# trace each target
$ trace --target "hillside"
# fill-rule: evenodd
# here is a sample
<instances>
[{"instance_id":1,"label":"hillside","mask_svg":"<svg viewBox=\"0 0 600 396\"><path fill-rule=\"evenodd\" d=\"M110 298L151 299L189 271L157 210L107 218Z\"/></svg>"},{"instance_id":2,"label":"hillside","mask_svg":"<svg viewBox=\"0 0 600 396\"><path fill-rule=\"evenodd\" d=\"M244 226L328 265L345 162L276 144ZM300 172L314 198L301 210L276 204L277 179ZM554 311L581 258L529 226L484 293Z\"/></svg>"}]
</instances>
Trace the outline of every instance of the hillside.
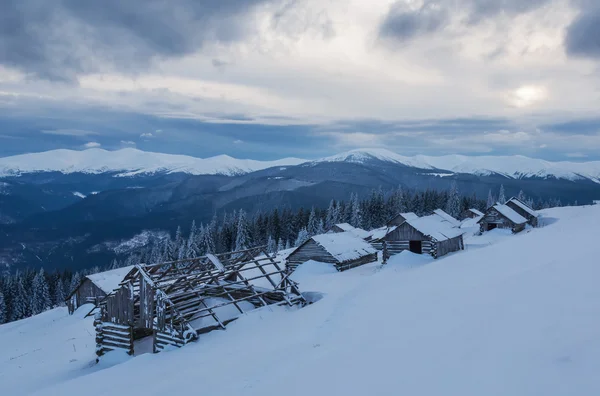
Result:
<instances>
[{"instance_id":1,"label":"hillside","mask_svg":"<svg viewBox=\"0 0 600 396\"><path fill-rule=\"evenodd\" d=\"M322 299L302 309L289 311L281 308L254 312L231 324L225 332L211 332L183 349L129 358L116 352L106 355L99 365L93 365L93 333L90 322L65 315L64 308L0 327L0 380L6 393L47 395L66 394L106 395L132 389L133 394L155 395L200 393L226 395L317 395L321 394L434 395L600 395L600 300L597 234L600 206L545 209L545 227L516 235L496 231L467 239L467 250L436 260L407 253L396 255L380 271L375 263L340 273L317 263L307 263L294 274L304 292L322 292Z\"/></svg>"}]
</instances>

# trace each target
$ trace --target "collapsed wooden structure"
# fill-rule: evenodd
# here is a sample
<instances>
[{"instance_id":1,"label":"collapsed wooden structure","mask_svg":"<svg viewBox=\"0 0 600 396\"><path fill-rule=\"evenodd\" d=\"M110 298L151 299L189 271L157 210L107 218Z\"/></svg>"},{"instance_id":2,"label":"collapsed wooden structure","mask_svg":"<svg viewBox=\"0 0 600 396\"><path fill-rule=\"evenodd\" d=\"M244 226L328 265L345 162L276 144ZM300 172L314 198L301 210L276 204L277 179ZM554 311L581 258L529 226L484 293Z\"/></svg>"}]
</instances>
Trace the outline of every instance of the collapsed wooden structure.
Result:
<instances>
[{"instance_id":1,"label":"collapsed wooden structure","mask_svg":"<svg viewBox=\"0 0 600 396\"><path fill-rule=\"evenodd\" d=\"M226 325L248 311L273 304L293 305L306 303L295 282L290 279L288 270L260 248L163 263L136 265L125 277L118 288L111 292L89 315L93 313L95 317L97 355L100 356L111 350L124 350L130 354L134 354L136 341L146 337L152 337L153 352L158 352L169 346L179 347L214 329L225 329Z\"/></svg>"}]
</instances>

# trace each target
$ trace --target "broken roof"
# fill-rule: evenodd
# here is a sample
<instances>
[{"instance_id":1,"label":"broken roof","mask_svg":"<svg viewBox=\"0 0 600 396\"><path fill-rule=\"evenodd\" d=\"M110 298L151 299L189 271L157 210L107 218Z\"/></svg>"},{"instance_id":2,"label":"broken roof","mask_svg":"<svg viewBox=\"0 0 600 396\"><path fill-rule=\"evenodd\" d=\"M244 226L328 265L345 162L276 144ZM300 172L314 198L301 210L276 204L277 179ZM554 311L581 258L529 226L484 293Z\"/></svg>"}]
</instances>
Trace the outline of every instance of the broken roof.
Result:
<instances>
[{"instance_id":1,"label":"broken roof","mask_svg":"<svg viewBox=\"0 0 600 396\"><path fill-rule=\"evenodd\" d=\"M133 266L129 266L120 268L98 273L85 276L107 294L118 288L120 283L128 273L132 270Z\"/></svg>"},{"instance_id":2,"label":"broken roof","mask_svg":"<svg viewBox=\"0 0 600 396\"><path fill-rule=\"evenodd\" d=\"M312 238L316 243L322 247L339 262L343 262L356 259L377 252L372 246L361 238L349 232L343 232L341 233L331 233L313 236Z\"/></svg>"},{"instance_id":3,"label":"broken roof","mask_svg":"<svg viewBox=\"0 0 600 396\"><path fill-rule=\"evenodd\" d=\"M445 221L451 224L451 226L455 227L459 227L460 225L460 221L459 221L441 209L436 209L435 211L434 209L434 214L440 217Z\"/></svg>"},{"instance_id":4,"label":"broken roof","mask_svg":"<svg viewBox=\"0 0 600 396\"><path fill-rule=\"evenodd\" d=\"M421 217L405 221L411 226L424 235L432 237L438 241L442 241L458 237L465 232L459 228L452 226L451 223L444 219L438 214Z\"/></svg>"}]
</instances>

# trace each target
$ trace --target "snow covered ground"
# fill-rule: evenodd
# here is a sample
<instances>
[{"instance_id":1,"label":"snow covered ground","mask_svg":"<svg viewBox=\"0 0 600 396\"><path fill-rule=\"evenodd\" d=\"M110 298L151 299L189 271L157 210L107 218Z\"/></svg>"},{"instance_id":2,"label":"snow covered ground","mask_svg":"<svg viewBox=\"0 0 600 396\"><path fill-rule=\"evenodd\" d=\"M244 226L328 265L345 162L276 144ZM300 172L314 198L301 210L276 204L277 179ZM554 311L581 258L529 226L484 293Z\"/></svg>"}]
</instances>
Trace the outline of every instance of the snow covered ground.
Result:
<instances>
[{"instance_id":1,"label":"snow covered ground","mask_svg":"<svg viewBox=\"0 0 600 396\"><path fill-rule=\"evenodd\" d=\"M600 222L600 206L552 209L543 211L546 226L514 235L498 230L479 236L468 236L467 249L436 260L406 252L392 257L387 265L370 264L340 273L328 265L310 262L300 266L294 276L303 291L323 295L316 303L300 309L272 308L257 310L230 324L227 331L217 331L201 336L199 341L177 350L128 358L115 352L107 354L99 365L94 365L93 331L91 321L67 316L64 308L50 311L36 317L0 327L0 382L4 395L115 395L125 391L133 395L196 394L221 395L487 395L600 395L600 272L597 235Z\"/></svg>"}]
</instances>

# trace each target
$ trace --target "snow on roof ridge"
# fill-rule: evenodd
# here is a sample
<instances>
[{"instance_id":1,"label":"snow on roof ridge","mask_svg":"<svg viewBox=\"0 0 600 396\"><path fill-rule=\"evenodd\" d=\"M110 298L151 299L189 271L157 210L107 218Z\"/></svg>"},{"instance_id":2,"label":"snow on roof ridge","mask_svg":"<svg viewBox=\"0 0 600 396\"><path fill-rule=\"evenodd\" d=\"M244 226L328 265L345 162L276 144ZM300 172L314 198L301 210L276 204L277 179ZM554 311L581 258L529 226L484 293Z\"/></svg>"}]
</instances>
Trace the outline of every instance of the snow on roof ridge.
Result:
<instances>
[{"instance_id":1,"label":"snow on roof ridge","mask_svg":"<svg viewBox=\"0 0 600 396\"><path fill-rule=\"evenodd\" d=\"M405 221L414 228L423 234L431 237L439 241L442 241L454 238L464 234L464 230L453 226L447 221L437 214L431 215Z\"/></svg>"},{"instance_id":2,"label":"snow on roof ridge","mask_svg":"<svg viewBox=\"0 0 600 396\"><path fill-rule=\"evenodd\" d=\"M377 252L370 244L364 241L361 237L349 232L344 232L340 233L332 233L316 235L311 238L319 245L340 262L356 259Z\"/></svg>"},{"instance_id":3,"label":"snow on roof ridge","mask_svg":"<svg viewBox=\"0 0 600 396\"><path fill-rule=\"evenodd\" d=\"M500 213L516 224L522 224L527 223L527 219L526 219L511 208L508 206L504 204L497 204L492 207L494 208Z\"/></svg>"},{"instance_id":4,"label":"snow on roof ridge","mask_svg":"<svg viewBox=\"0 0 600 396\"><path fill-rule=\"evenodd\" d=\"M129 273L134 266L127 266L119 268L98 273L94 274L87 275L86 278L87 278L107 294L111 292L118 287L121 282L125 276Z\"/></svg>"},{"instance_id":5,"label":"snow on roof ridge","mask_svg":"<svg viewBox=\"0 0 600 396\"><path fill-rule=\"evenodd\" d=\"M512 202L531 215L537 217L538 213L533 209L516 197L512 197L506 202Z\"/></svg>"}]
</instances>

